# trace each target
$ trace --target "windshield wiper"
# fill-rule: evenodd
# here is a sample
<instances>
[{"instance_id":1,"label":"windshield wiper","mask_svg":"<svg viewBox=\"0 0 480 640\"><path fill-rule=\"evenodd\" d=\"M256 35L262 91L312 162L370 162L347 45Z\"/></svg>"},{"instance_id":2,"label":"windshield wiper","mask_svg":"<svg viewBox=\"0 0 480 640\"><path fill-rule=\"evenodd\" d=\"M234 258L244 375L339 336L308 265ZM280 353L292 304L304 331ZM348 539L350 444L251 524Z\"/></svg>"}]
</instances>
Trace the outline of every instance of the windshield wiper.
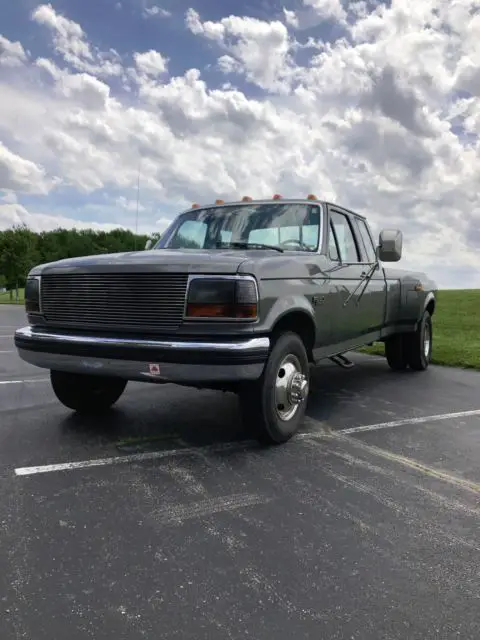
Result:
<instances>
[{"instance_id":1,"label":"windshield wiper","mask_svg":"<svg viewBox=\"0 0 480 640\"><path fill-rule=\"evenodd\" d=\"M217 248L223 248L230 247L242 249L268 249L277 251L283 253L284 251L281 247L260 243L256 243L242 242L236 241L238 242L219 242L216 244Z\"/></svg>"}]
</instances>

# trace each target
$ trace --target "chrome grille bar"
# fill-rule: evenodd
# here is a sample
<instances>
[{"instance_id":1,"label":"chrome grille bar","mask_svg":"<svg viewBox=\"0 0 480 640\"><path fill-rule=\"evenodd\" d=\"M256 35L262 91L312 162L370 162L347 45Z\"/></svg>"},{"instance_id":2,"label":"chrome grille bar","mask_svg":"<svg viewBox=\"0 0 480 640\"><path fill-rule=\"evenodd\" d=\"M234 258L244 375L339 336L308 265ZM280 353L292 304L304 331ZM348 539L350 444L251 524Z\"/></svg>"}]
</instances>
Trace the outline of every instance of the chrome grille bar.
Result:
<instances>
[{"instance_id":1,"label":"chrome grille bar","mask_svg":"<svg viewBox=\"0 0 480 640\"><path fill-rule=\"evenodd\" d=\"M41 295L42 311L48 324L58 326L95 327L116 328L170 331L177 329L182 323L188 278L188 274L166 273L106 273L102 274L78 273L43 274L41 282Z\"/></svg>"}]
</instances>

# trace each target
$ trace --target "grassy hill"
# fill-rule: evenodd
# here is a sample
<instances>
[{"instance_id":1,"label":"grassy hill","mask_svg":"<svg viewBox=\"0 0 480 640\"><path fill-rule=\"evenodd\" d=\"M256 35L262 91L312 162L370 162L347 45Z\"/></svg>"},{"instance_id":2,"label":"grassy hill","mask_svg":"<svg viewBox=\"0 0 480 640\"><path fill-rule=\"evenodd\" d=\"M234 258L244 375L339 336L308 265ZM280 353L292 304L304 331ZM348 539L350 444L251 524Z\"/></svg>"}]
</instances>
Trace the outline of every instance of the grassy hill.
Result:
<instances>
[{"instance_id":1,"label":"grassy hill","mask_svg":"<svg viewBox=\"0 0 480 640\"><path fill-rule=\"evenodd\" d=\"M433 319L433 363L443 365L480 369L480 290L443 290L438 293L437 309ZM384 355L384 347L381 342L371 347L360 351L379 355ZM10 293L1 293L0 298L0 303L10 303ZM23 303L23 289L19 289L20 303Z\"/></svg>"}]
</instances>

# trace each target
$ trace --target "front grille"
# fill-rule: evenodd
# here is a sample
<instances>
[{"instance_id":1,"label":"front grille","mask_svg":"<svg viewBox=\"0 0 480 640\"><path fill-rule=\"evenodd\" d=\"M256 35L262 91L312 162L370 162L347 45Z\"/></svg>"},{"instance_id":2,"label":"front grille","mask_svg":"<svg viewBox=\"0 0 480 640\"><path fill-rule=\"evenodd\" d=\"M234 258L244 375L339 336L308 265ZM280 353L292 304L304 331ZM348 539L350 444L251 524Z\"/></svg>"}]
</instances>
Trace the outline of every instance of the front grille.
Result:
<instances>
[{"instance_id":1,"label":"front grille","mask_svg":"<svg viewBox=\"0 0 480 640\"><path fill-rule=\"evenodd\" d=\"M109 273L101 274L79 273L43 275L41 281L41 299L42 311L47 322L52 325L74 327L134 330L171 331L177 329L182 322L188 275L171 273Z\"/></svg>"}]
</instances>

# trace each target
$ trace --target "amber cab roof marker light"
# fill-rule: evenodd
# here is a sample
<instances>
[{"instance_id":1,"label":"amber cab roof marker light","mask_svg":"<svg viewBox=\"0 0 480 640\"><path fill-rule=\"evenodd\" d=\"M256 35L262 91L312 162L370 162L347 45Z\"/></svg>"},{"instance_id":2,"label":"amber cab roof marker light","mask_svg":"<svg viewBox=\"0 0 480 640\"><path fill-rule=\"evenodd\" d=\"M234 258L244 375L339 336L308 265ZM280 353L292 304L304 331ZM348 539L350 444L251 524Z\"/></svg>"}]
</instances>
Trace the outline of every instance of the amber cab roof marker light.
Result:
<instances>
[{"instance_id":1,"label":"amber cab roof marker light","mask_svg":"<svg viewBox=\"0 0 480 640\"><path fill-rule=\"evenodd\" d=\"M220 199L216 199L215 201L215 205L222 205L224 204L224 200Z\"/></svg>"},{"instance_id":2,"label":"amber cab roof marker light","mask_svg":"<svg viewBox=\"0 0 480 640\"><path fill-rule=\"evenodd\" d=\"M314 194L310 194L307 196L307 200L317 200L317 198Z\"/></svg>"},{"instance_id":3,"label":"amber cab roof marker light","mask_svg":"<svg viewBox=\"0 0 480 640\"><path fill-rule=\"evenodd\" d=\"M248 196L243 196L242 198L242 202L250 202L252 201L252 197Z\"/></svg>"},{"instance_id":4,"label":"amber cab roof marker light","mask_svg":"<svg viewBox=\"0 0 480 640\"><path fill-rule=\"evenodd\" d=\"M193 203L191 206L192 209L195 209L200 207L201 206L197 203Z\"/></svg>"}]
</instances>

